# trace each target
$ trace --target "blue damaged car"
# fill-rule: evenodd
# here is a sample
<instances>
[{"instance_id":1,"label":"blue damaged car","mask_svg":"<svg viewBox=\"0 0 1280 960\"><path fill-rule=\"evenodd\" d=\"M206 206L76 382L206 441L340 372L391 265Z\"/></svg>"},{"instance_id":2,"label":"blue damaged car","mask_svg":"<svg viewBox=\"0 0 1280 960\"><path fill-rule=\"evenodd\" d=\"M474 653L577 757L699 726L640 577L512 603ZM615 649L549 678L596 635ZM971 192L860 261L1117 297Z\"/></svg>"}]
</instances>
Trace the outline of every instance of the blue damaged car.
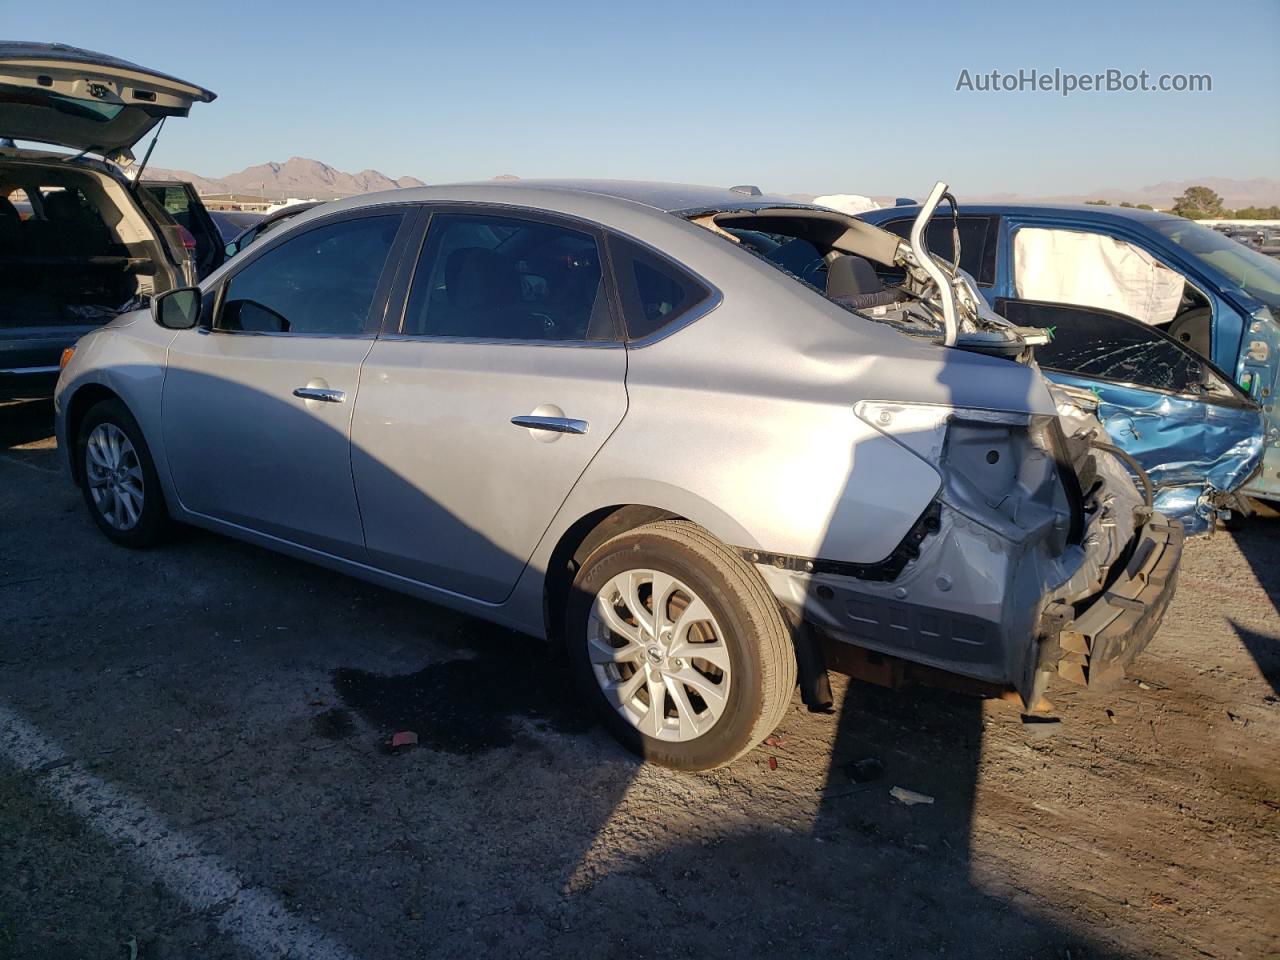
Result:
<instances>
[{"instance_id":1,"label":"blue damaged car","mask_svg":"<svg viewBox=\"0 0 1280 960\"><path fill-rule=\"evenodd\" d=\"M1280 262L1192 221L1160 212L1103 206L963 205L953 212L941 208L929 224L927 242L938 256L957 260L995 311L1017 325L1049 329L1052 341L1036 348L1036 358L1050 380L1092 391L1098 399L1098 414L1117 445L1130 454L1151 478L1158 511L1181 520L1188 533L1206 533L1226 510L1249 510L1244 497L1280 499ZM862 218L906 238L920 207L905 205L862 213Z\"/></svg>"}]
</instances>

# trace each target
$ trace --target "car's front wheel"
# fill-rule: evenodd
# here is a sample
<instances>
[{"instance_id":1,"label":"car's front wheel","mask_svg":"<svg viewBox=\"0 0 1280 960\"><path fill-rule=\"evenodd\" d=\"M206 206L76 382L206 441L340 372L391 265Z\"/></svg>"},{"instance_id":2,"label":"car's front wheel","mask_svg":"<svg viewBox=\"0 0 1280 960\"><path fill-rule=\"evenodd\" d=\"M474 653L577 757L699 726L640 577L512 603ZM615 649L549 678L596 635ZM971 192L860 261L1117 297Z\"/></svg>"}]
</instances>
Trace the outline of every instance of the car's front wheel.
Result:
<instances>
[{"instance_id":1,"label":"car's front wheel","mask_svg":"<svg viewBox=\"0 0 1280 960\"><path fill-rule=\"evenodd\" d=\"M796 681L796 664L790 635L776 600L752 565L701 528L686 521L661 521L621 534L596 548L578 571L567 608L566 637L577 680L605 724L620 741L649 761L678 769L703 770L729 763L753 748L775 728L788 707Z\"/></svg>"},{"instance_id":2,"label":"car's front wheel","mask_svg":"<svg viewBox=\"0 0 1280 960\"><path fill-rule=\"evenodd\" d=\"M78 467L85 500L97 525L113 541L129 547L146 547L158 542L167 530L169 519L155 466L138 424L119 400L103 400L88 411L77 434Z\"/></svg>"}]
</instances>

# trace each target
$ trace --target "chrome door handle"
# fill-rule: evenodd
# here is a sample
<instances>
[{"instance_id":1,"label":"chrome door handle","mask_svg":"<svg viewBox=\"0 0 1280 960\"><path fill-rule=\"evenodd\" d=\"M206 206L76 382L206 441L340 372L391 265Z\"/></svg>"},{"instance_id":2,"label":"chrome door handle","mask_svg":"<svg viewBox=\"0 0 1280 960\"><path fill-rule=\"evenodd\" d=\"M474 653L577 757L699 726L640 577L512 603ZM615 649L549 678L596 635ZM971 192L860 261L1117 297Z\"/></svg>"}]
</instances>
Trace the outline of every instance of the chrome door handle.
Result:
<instances>
[{"instance_id":1,"label":"chrome door handle","mask_svg":"<svg viewBox=\"0 0 1280 960\"><path fill-rule=\"evenodd\" d=\"M585 435L588 431L589 425L587 421L571 418L529 415L513 416L510 422L515 426L564 434Z\"/></svg>"},{"instance_id":2,"label":"chrome door handle","mask_svg":"<svg viewBox=\"0 0 1280 960\"><path fill-rule=\"evenodd\" d=\"M332 403L340 403L345 402L345 393L339 390L307 386L294 389L293 396L306 400L314 400Z\"/></svg>"}]
</instances>

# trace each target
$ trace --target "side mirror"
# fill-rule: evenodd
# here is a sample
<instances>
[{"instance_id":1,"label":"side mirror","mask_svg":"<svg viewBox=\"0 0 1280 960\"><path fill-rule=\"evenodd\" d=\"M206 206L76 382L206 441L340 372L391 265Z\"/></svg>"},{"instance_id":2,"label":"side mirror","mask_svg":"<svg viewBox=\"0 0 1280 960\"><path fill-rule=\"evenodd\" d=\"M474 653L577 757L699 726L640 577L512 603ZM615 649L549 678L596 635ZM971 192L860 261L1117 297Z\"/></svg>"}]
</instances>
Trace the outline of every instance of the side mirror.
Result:
<instances>
[{"instance_id":1,"label":"side mirror","mask_svg":"<svg viewBox=\"0 0 1280 960\"><path fill-rule=\"evenodd\" d=\"M182 330L194 328L199 321L202 295L198 287L185 287L164 292L152 298L152 312L156 323L162 327L173 330Z\"/></svg>"}]
</instances>

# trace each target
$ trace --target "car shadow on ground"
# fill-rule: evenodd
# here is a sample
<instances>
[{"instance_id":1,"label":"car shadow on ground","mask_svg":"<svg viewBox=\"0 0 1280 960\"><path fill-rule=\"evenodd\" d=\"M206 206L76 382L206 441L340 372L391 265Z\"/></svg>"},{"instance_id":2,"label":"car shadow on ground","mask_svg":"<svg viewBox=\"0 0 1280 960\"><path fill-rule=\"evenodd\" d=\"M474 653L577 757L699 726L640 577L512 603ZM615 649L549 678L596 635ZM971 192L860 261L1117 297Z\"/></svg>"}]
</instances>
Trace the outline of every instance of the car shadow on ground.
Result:
<instances>
[{"instance_id":1,"label":"car shadow on ground","mask_svg":"<svg viewBox=\"0 0 1280 960\"><path fill-rule=\"evenodd\" d=\"M65 729L52 729L76 750L131 747L104 757L99 768L285 901L297 904L363 956L450 954L477 948L514 954L545 948L605 957L839 954L872 957L992 956L1074 958L1118 955L1087 930L1050 919L985 889L973 874L972 831L983 738L982 701L921 688L897 693L858 683L841 685L829 743L778 740L725 771L698 776L646 770L620 750L581 710L556 649L489 624L212 534L193 530L170 547L140 555L113 549L79 512L47 525L93 566L69 571L118 610L100 644L82 636L63 654L85 671L116 670L111 686L80 683ZM305 732L291 729L294 702L280 703L298 661L326 665L331 688L315 692ZM819 770L818 792L780 820L769 778ZM148 592L133 612L103 571L125 564ZM411 670L379 670L353 654L356 633L360 650L399 646ZM384 748L397 729L417 732L421 747L404 755ZM48 430L47 409L29 425L7 425L2 435L17 438ZM138 626L141 619L181 627L184 644ZM32 524L67 499L31 497ZM911 806L891 798L893 785L933 799ZM177 723L185 730L179 749L165 732ZM813 726L794 703L789 724ZM47 663L60 663L52 638Z\"/></svg>"},{"instance_id":2,"label":"car shadow on ground","mask_svg":"<svg viewBox=\"0 0 1280 960\"><path fill-rule=\"evenodd\" d=\"M1259 503L1257 513L1236 523L1232 535L1237 546L1272 603L1272 631L1264 632L1250 628L1231 616L1227 618L1275 695L1280 695L1280 568L1274 563L1275 545L1280 538L1280 507L1274 504Z\"/></svg>"}]
</instances>

